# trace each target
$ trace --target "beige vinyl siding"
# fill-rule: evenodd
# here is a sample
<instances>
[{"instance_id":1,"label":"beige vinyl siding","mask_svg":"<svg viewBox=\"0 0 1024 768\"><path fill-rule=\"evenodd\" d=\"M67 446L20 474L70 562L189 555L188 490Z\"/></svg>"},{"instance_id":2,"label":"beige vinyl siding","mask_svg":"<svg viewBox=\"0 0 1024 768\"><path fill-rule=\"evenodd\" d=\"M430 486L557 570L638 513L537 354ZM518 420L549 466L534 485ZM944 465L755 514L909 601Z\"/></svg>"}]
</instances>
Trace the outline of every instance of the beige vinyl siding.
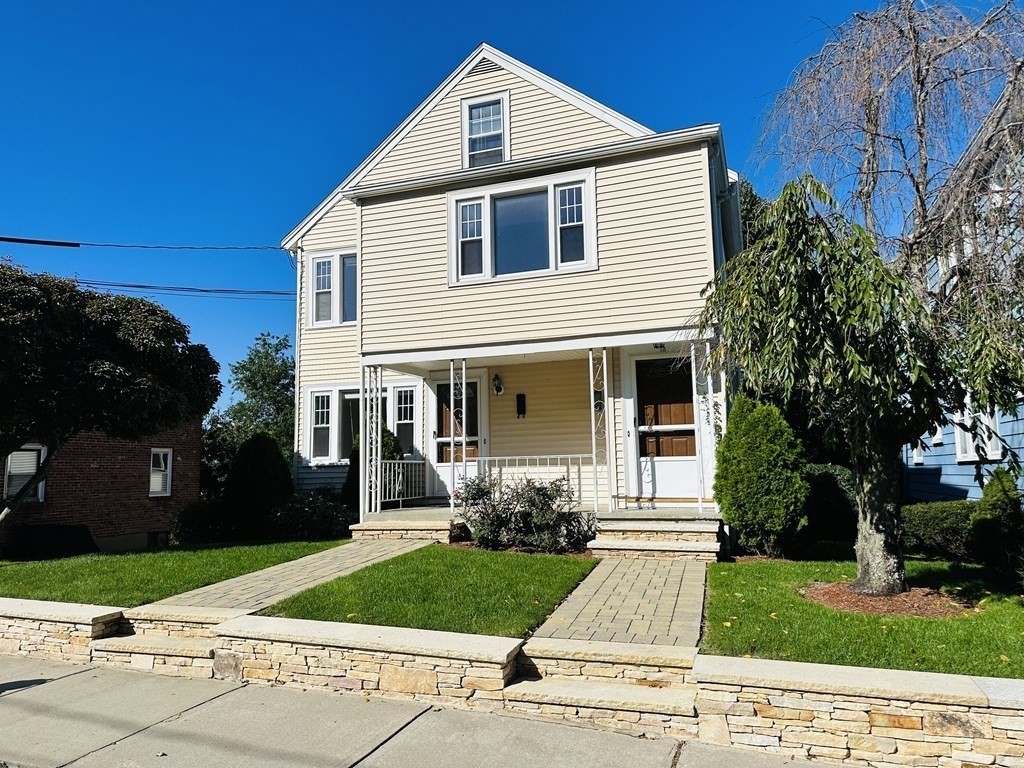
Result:
<instances>
[{"instance_id":1,"label":"beige vinyl siding","mask_svg":"<svg viewBox=\"0 0 1024 768\"><path fill-rule=\"evenodd\" d=\"M710 278L709 242L704 198L707 193L706 153L700 146L688 150L603 165L596 168L598 270L448 287L447 197L438 192L409 198L366 202L362 208L363 350L368 353L436 348L451 345L486 344L674 328L692 323L702 304L700 293Z\"/></svg>"},{"instance_id":2,"label":"beige vinyl siding","mask_svg":"<svg viewBox=\"0 0 1024 768\"><path fill-rule=\"evenodd\" d=\"M494 71L468 74L447 95L422 117L419 123L391 149L361 181L360 186L462 169L462 99L509 91L509 140L510 159L515 160L615 142L630 137L625 132L504 69Z\"/></svg>"},{"instance_id":3,"label":"beige vinyl siding","mask_svg":"<svg viewBox=\"0 0 1024 768\"><path fill-rule=\"evenodd\" d=\"M330 210L301 240L301 246L308 252L337 249L356 246L358 241L358 217L357 206L351 201L343 198L338 200Z\"/></svg>"},{"instance_id":4,"label":"beige vinyl siding","mask_svg":"<svg viewBox=\"0 0 1024 768\"><path fill-rule=\"evenodd\" d=\"M490 395L490 453L495 456L526 456L591 453L591 430L589 406L589 384L588 361L581 359L555 362L521 364L488 370L489 377L499 374L503 380L504 394L500 396ZM526 419L516 417L516 394L526 394Z\"/></svg>"}]
</instances>

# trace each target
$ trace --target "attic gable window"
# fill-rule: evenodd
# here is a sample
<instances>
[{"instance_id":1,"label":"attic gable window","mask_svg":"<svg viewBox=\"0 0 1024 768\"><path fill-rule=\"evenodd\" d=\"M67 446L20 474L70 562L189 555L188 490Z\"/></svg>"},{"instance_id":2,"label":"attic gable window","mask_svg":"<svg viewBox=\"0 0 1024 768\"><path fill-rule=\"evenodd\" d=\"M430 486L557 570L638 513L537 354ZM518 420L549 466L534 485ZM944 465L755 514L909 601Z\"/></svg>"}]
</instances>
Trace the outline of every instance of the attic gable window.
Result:
<instances>
[{"instance_id":1,"label":"attic gable window","mask_svg":"<svg viewBox=\"0 0 1024 768\"><path fill-rule=\"evenodd\" d=\"M463 166L467 168L479 167L502 162L509 159L508 124L508 92L462 100L463 137Z\"/></svg>"},{"instance_id":2,"label":"attic gable window","mask_svg":"<svg viewBox=\"0 0 1024 768\"><path fill-rule=\"evenodd\" d=\"M517 279L560 272L593 269L597 267L594 169L586 169L556 175L449 193L450 285L483 281Z\"/></svg>"}]
</instances>

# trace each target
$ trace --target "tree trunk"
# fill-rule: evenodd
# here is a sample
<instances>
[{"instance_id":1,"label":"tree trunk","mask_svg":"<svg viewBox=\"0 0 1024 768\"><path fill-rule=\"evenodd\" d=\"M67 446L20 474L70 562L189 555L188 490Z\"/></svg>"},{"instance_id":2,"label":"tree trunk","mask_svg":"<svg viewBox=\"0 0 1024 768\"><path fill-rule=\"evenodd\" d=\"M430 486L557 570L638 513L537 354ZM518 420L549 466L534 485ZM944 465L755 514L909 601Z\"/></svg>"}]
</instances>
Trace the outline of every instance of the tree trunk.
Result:
<instances>
[{"instance_id":1,"label":"tree trunk","mask_svg":"<svg viewBox=\"0 0 1024 768\"><path fill-rule=\"evenodd\" d=\"M853 585L855 591L869 595L894 595L906 590L904 565L901 544L901 525L900 506L902 471L901 446L894 450L888 447L869 451L868 455L855 460L859 517L856 550L859 575Z\"/></svg>"}]
</instances>

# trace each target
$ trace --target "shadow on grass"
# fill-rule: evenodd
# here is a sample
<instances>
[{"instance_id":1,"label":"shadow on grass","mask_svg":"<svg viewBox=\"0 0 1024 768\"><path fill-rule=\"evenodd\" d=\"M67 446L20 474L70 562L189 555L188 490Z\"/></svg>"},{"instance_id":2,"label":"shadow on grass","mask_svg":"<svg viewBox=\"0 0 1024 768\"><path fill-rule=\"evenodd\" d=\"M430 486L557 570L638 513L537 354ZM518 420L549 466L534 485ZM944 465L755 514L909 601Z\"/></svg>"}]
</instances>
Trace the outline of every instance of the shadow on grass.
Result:
<instances>
[{"instance_id":1,"label":"shadow on grass","mask_svg":"<svg viewBox=\"0 0 1024 768\"><path fill-rule=\"evenodd\" d=\"M982 566L928 561L908 561L916 565L908 570L907 582L909 587L923 587L940 591L968 604L976 604L986 598L1010 599L1020 596L1011 583L995 579Z\"/></svg>"}]
</instances>

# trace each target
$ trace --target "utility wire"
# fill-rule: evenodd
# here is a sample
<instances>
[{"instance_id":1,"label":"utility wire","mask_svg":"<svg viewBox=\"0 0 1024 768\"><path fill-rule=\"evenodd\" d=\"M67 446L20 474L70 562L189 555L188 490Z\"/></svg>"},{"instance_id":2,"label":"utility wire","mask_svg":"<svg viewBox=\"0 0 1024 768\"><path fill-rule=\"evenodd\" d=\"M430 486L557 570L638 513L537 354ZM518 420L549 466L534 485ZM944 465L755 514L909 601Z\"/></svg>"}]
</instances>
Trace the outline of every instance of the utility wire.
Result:
<instances>
[{"instance_id":1,"label":"utility wire","mask_svg":"<svg viewBox=\"0 0 1024 768\"><path fill-rule=\"evenodd\" d=\"M51 247L79 248L86 247L136 249L171 250L212 251L278 251L282 250L279 246L267 245L220 246L208 245L170 245L148 244L103 243L56 240L33 238L26 238L0 235L0 242Z\"/></svg>"},{"instance_id":2,"label":"utility wire","mask_svg":"<svg viewBox=\"0 0 1024 768\"><path fill-rule=\"evenodd\" d=\"M154 295L196 298L265 301L280 301L295 302L294 291L249 289L209 288L186 286L174 286L118 282L82 279L76 279L77 283L83 287L104 290L115 290L125 293L150 296Z\"/></svg>"}]
</instances>

